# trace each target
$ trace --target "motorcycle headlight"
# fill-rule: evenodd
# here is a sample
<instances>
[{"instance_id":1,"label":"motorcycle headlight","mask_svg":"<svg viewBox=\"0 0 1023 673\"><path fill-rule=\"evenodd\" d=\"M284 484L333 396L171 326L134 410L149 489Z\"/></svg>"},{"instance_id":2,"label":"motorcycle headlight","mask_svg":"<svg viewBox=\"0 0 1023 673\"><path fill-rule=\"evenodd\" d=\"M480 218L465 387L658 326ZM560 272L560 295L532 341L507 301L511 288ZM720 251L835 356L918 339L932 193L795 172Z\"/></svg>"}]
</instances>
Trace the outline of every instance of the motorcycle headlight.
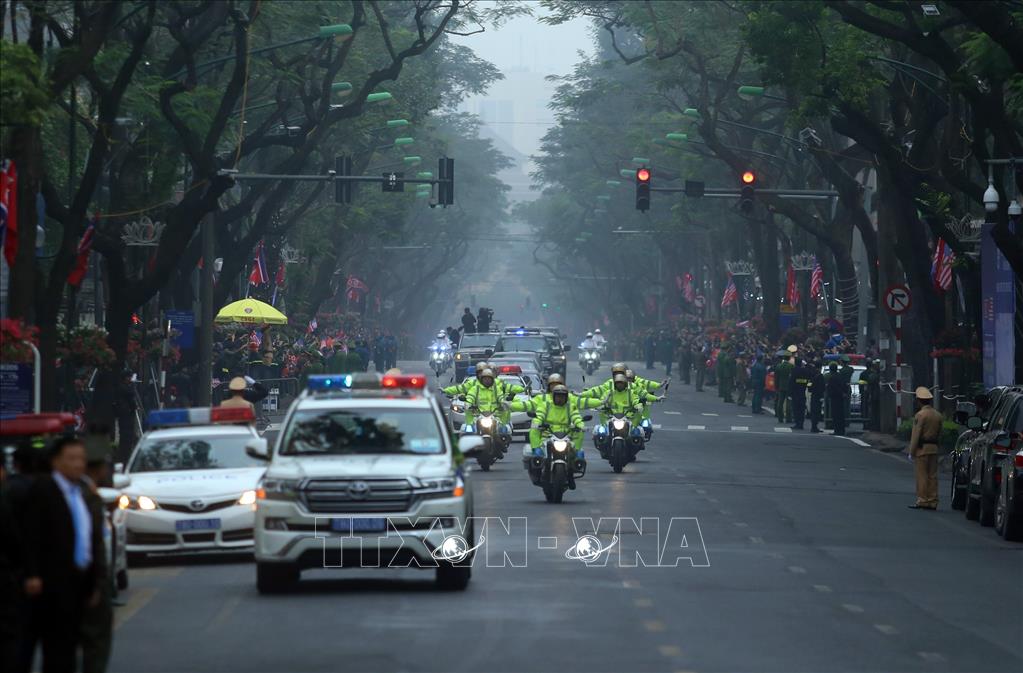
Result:
<instances>
[{"instance_id":1,"label":"motorcycle headlight","mask_svg":"<svg viewBox=\"0 0 1023 673\"><path fill-rule=\"evenodd\" d=\"M624 430L626 423L624 419L613 419L613 425L616 430Z\"/></svg>"},{"instance_id":2,"label":"motorcycle headlight","mask_svg":"<svg viewBox=\"0 0 1023 673\"><path fill-rule=\"evenodd\" d=\"M452 404L450 409L454 412L458 413L462 413L464 410L464 406L460 404Z\"/></svg>"},{"instance_id":3,"label":"motorcycle headlight","mask_svg":"<svg viewBox=\"0 0 1023 673\"><path fill-rule=\"evenodd\" d=\"M251 505L255 503L257 499L257 494L255 490L248 490L243 492L237 501L237 505Z\"/></svg>"},{"instance_id":4,"label":"motorcycle headlight","mask_svg":"<svg viewBox=\"0 0 1023 673\"><path fill-rule=\"evenodd\" d=\"M494 422L491 418L481 418L479 422L480 426L484 428L490 428Z\"/></svg>"},{"instance_id":5,"label":"motorcycle headlight","mask_svg":"<svg viewBox=\"0 0 1023 673\"><path fill-rule=\"evenodd\" d=\"M558 452L563 452L567 449L568 445L567 441L561 439L557 439L552 442L554 450Z\"/></svg>"}]
</instances>

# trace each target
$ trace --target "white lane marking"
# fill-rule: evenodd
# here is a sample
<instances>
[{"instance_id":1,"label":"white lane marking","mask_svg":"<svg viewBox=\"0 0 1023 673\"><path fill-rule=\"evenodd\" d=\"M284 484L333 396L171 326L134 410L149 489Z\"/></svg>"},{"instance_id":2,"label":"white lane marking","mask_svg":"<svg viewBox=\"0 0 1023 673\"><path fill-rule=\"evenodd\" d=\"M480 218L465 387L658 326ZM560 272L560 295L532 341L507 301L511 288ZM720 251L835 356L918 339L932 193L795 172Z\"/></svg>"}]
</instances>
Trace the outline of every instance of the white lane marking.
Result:
<instances>
[{"instance_id":1,"label":"white lane marking","mask_svg":"<svg viewBox=\"0 0 1023 673\"><path fill-rule=\"evenodd\" d=\"M945 662L946 658L941 653L935 652L931 652L921 651L916 653L920 658L928 662L933 663L938 663Z\"/></svg>"},{"instance_id":2,"label":"white lane marking","mask_svg":"<svg viewBox=\"0 0 1023 673\"><path fill-rule=\"evenodd\" d=\"M688 430L701 430L701 431L706 429L706 426L702 425L688 425Z\"/></svg>"},{"instance_id":3,"label":"white lane marking","mask_svg":"<svg viewBox=\"0 0 1023 673\"><path fill-rule=\"evenodd\" d=\"M744 527L742 528L748 527L748 523L744 522L734 522L735 527Z\"/></svg>"},{"instance_id":4,"label":"white lane marking","mask_svg":"<svg viewBox=\"0 0 1023 673\"><path fill-rule=\"evenodd\" d=\"M658 620L645 620L643 623L644 627L647 631L654 632L662 632L666 629L664 623Z\"/></svg>"},{"instance_id":5,"label":"white lane marking","mask_svg":"<svg viewBox=\"0 0 1023 673\"><path fill-rule=\"evenodd\" d=\"M718 510L718 512L723 515L728 515L732 512L729 510L725 509L722 509Z\"/></svg>"},{"instance_id":6,"label":"white lane marking","mask_svg":"<svg viewBox=\"0 0 1023 673\"><path fill-rule=\"evenodd\" d=\"M838 438L847 440L853 443L863 447L870 447L870 444L858 438L845 436L841 436Z\"/></svg>"},{"instance_id":7,"label":"white lane marking","mask_svg":"<svg viewBox=\"0 0 1023 673\"><path fill-rule=\"evenodd\" d=\"M701 414L702 416L717 417L720 415L717 413L709 413L705 412Z\"/></svg>"},{"instance_id":8,"label":"white lane marking","mask_svg":"<svg viewBox=\"0 0 1023 673\"><path fill-rule=\"evenodd\" d=\"M742 414L738 414L738 417L741 418L751 418L754 416L750 415Z\"/></svg>"},{"instance_id":9,"label":"white lane marking","mask_svg":"<svg viewBox=\"0 0 1023 673\"><path fill-rule=\"evenodd\" d=\"M652 607L653 603L651 599L643 597L644 598L637 598L633 600L634 607L647 608Z\"/></svg>"},{"instance_id":10,"label":"white lane marking","mask_svg":"<svg viewBox=\"0 0 1023 673\"><path fill-rule=\"evenodd\" d=\"M749 431L749 426L731 426L731 431Z\"/></svg>"},{"instance_id":11,"label":"white lane marking","mask_svg":"<svg viewBox=\"0 0 1023 673\"><path fill-rule=\"evenodd\" d=\"M891 625L885 624L873 624L874 628L886 635L895 635L899 633L898 629Z\"/></svg>"},{"instance_id":12,"label":"white lane marking","mask_svg":"<svg viewBox=\"0 0 1023 673\"><path fill-rule=\"evenodd\" d=\"M781 433L792 433L793 429L789 427L776 427L775 429L774 427L774 432Z\"/></svg>"},{"instance_id":13,"label":"white lane marking","mask_svg":"<svg viewBox=\"0 0 1023 673\"><path fill-rule=\"evenodd\" d=\"M635 580L623 580L622 583L623 587L632 589L639 588L639 582Z\"/></svg>"},{"instance_id":14,"label":"white lane marking","mask_svg":"<svg viewBox=\"0 0 1023 673\"><path fill-rule=\"evenodd\" d=\"M706 491L702 489L698 489L697 488L696 493L702 495L706 494Z\"/></svg>"},{"instance_id":15,"label":"white lane marking","mask_svg":"<svg viewBox=\"0 0 1023 673\"><path fill-rule=\"evenodd\" d=\"M658 650L661 655L667 657L680 657L682 653L680 647L673 645L663 645L658 647Z\"/></svg>"},{"instance_id":16,"label":"white lane marking","mask_svg":"<svg viewBox=\"0 0 1023 673\"><path fill-rule=\"evenodd\" d=\"M842 608L852 613L863 613L864 611L863 607L855 604L843 603Z\"/></svg>"},{"instance_id":17,"label":"white lane marking","mask_svg":"<svg viewBox=\"0 0 1023 673\"><path fill-rule=\"evenodd\" d=\"M764 542L763 538L758 536L750 536L749 539L751 543L756 544L763 544Z\"/></svg>"},{"instance_id":18,"label":"white lane marking","mask_svg":"<svg viewBox=\"0 0 1023 673\"><path fill-rule=\"evenodd\" d=\"M667 415L682 415L682 412L674 411L664 411L663 413Z\"/></svg>"},{"instance_id":19,"label":"white lane marking","mask_svg":"<svg viewBox=\"0 0 1023 673\"><path fill-rule=\"evenodd\" d=\"M791 572L795 574L806 574L806 568L799 566L789 566L788 569Z\"/></svg>"},{"instance_id":20,"label":"white lane marking","mask_svg":"<svg viewBox=\"0 0 1023 673\"><path fill-rule=\"evenodd\" d=\"M124 606L116 608L114 613L113 626L114 631L118 629L149 603L160 589L153 587L145 587L131 591L131 595Z\"/></svg>"},{"instance_id":21,"label":"white lane marking","mask_svg":"<svg viewBox=\"0 0 1023 673\"><path fill-rule=\"evenodd\" d=\"M814 590L823 593L831 593L832 591L831 587L827 585L819 584L813 585Z\"/></svg>"},{"instance_id":22,"label":"white lane marking","mask_svg":"<svg viewBox=\"0 0 1023 673\"><path fill-rule=\"evenodd\" d=\"M663 425L659 424L652 424L652 428L655 429L661 429Z\"/></svg>"}]
</instances>

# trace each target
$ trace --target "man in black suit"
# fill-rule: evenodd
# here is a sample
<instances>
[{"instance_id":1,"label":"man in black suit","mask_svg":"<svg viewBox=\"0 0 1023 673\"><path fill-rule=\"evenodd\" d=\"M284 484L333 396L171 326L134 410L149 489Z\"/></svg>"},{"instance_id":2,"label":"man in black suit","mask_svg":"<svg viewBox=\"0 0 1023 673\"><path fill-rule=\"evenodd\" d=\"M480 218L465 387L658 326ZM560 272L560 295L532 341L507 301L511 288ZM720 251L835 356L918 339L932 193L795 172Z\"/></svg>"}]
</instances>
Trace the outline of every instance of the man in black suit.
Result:
<instances>
[{"instance_id":1,"label":"man in black suit","mask_svg":"<svg viewBox=\"0 0 1023 673\"><path fill-rule=\"evenodd\" d=\"M86 449L80 440L65 436L55 441L51 450L51 474L41 474L32 486L28 501L25 554L25 593L33 603L38 621L38 637L42 640L44 673L73 671L76 667L76 655L83 611L87 605L98 601L100 584L107 577L102 510L96 499L87 497L88 486L82 480L86 466Z\"/></svg>"}]
</instances>

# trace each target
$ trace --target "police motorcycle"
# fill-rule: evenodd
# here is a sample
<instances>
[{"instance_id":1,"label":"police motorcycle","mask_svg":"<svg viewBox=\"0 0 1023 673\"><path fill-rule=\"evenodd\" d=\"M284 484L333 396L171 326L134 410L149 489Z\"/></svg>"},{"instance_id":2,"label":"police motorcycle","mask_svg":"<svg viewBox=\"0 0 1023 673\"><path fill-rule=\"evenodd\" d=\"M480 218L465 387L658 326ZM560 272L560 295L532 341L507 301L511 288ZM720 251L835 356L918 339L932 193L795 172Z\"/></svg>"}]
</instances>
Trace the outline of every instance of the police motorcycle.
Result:
<instances>
[{"instance_id":1,"label":"police motorcycle","mask_svg":"<svg viewBox=\"0 0 1023 673\"><path fill-rule=\"evenodd\" d=\"M552 503L562 503L564 491L576 488L576 479L582 478L586 472L586 461L578 453L571 438L571 432L551 432L549 426L543 424L540 429L545 435L543 456L533 456L529 472L534 485L541 487L544 493L546 501ZM582 418L588 421L592 417L587 415Z\"/></svg>"},{"instance_id":2,"label":"police motorcycle","mask_svg":"<svg viewBox=\"0 0 1023 673\"><path fill-rule=\"evenodd\" d=\"M434 342L428 347L429 353L429 366L438 378L451 367L453 360L450 346L447 341L445 333L439 332Z\"/></svg>"},{"instance_id":3,"label":"police motorcycle","mask_svg":"<svg viewBox=\"0 0 1023 673\"><path fill-rule=\"evenodd\" d=\"M512 436L508 428L504 426L494 411L482 411L472 406L469 410L473 415L475 421L471 424L463 424L460 436L471 435L479 436L484 440L484 444L476 455L478 463L482 471L489 471L491 465L505 456L512 440Z\"/></svg>"},{"instance_id":4,"label":"police motorcycle","mask_svg":"<svg viewBox=\"0 0 1023 673\"><path fill-rule=\"evenodd\" d=\"M591 349L583 349L579 351L579 363L581 367L586 375L592 375L600 366L600 350L596 348Z\"/></svg>"},{"instance_id":5,"label":"police motorcycle","mask_svg":"<svg viewBox=\"0 0 1023 673\"><path fill-rule=\"evenodd\" d=\"M602 458L607 460L615 473L621 473L626 465L635 460L637 453L644 448L645 440L644 433L641 427L635 427L627 413L614 413L610 415L607 423L597 425L594 432L594 443Z\"/></svg>"}]
</instances>

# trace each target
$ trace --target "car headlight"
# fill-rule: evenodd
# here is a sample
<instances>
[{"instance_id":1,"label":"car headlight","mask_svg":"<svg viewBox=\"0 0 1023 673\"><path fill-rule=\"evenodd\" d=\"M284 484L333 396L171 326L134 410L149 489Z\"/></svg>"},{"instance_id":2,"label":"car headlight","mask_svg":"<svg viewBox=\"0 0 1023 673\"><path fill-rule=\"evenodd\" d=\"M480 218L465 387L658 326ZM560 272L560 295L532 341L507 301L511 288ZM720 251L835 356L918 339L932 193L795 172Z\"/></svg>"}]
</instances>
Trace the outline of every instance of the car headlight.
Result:
<instances>
[{"instance_id":1,"label":"car headlight","mask_svg":"<svg viewBox=\"0 0 1023 673\"><path fill-rule=\"evenodd\" d=\"M567 449L568 445L567 441L561 439L553 440L553 448L559 452L563 452Z\"/></svg>"},{"instance_id":2,"label":"car headlight","mask_svg":"<svg viewBox=\"0 0 1023 673\"><path fill-rule=\"evenodd\" d=\"M284 479L264 478L260 483L256 490L256 496L257 500L268 499L287 499L294 496L299 484L299 480L295 479Z\"/></svg>"},{"instance_id":3,"label":"car headlight","mask_svg":"<svg viewBox=\"0 0 1023 673\"><path fill-rule=\"evenodd\" d=\"M620 430L624 429L626 423L624 419L616 419L612 422L615 429Z\"/></svg>"},{"instance_id":4,"label":"car headlight","mask_svg":"<svg viewBox=\"0 0 1023 673\"><path fill-rule=\"evenodd\" d=\"M137 508L141 510L150 511L157 509L157 505L155 501L151 498L144 495L139 495L136 501Z\"/></svg>"},{"instance_id":5,"label":"car headlight","mask_svg":"<svg viewBox=\"0 0 1023 673\"><path fill-rule=\"evenodd\" d=\"M455 359L458 360L462 360L463 358L463 354L459 353L456 353L455 355Z\"/></svg>"},{"instance_id":6,"label":"car headlight","mask_svg":"<svg viewBox=\"0 0 1023 673\"><path fill-rule=\"evenodd\" d=\"M120 510L125 510L131 507L131 499L126 494L121 494L117 501L117 505Z\"/></svg>"},{"instance_id":7,"label":"car headlight","mask_svg":"<svg viewBox=\"0 0 1023 673\"><path fill-rule=\"evenodd\" d=\"M257 499L257 494L256 490L248 490L243 492L237 501L237 505L251 505L255 503Z\"/></svg>"}]
</instances>

